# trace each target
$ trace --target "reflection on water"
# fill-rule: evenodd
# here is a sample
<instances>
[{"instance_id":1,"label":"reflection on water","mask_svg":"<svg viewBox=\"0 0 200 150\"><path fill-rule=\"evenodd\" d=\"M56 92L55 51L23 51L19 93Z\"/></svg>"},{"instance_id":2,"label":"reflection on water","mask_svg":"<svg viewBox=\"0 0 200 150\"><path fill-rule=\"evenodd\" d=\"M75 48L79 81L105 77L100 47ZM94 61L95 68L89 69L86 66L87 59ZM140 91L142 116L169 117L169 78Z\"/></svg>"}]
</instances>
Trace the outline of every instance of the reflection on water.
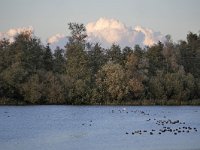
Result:
<instances>
[{"instance_id":1,"label":"reflection on water","mask_svg":"<svg viewBox=\"0 0 200 150\"><path fill-rule=\"evenodd\" d=\"M150 106L146 107L132 106L56 106L0 106L0 141L1 149L8 150L19 150L26 149L33 150L37 149L50 150L81 150L85 149L90 150L152 150L200 150L200 107L183 106L175 107L154 107Z\"/></svg>"}]
</instances>

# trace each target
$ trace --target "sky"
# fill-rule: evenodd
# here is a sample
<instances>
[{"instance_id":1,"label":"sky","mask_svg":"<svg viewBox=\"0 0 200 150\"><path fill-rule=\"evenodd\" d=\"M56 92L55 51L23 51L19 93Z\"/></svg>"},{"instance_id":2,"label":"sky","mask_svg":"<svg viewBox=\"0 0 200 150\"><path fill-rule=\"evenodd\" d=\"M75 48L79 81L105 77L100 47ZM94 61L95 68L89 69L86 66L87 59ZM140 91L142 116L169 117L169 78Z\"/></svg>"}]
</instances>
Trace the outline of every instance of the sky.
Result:
<instances>
[{"instance_id":1,"label":"sky","mask_svg":"<svg viewBox=\"0 0 200 150\"><path fill-rule=\"evenodd\" d=\"M92 41L96 40L105 43L106 46L111 42L118 42L121 44L129 44L133 41L134 44L142 41L142 43L147 45L162 38L169 33L174 41L183 40L185 39L188 32L191 31L198 34L200 30L200 16L199 18L200 10L199 8L200 4L200 0L0 0L0 35L7 33L10 29L33 28L34 34L42 39L42 41L47 41L51 38L55 38L59 39L69 35L68 24L70 22L76 22L85 24L90 31L90 40ZM130 39L129 43L123 42Z\"/></svg>"}]
</instances>

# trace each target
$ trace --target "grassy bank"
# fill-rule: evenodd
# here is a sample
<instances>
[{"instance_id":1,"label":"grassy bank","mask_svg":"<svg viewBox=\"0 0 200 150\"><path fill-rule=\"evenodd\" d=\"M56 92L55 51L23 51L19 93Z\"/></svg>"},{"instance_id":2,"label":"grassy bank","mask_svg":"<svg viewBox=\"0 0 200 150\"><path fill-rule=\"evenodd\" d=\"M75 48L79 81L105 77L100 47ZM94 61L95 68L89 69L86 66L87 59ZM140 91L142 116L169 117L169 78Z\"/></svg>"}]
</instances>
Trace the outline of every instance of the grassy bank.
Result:
<instances>
[{"instance_id":1,"label":"grassy bank","mask_svg":"<svg viewBox=\"0 0 200 150\"><path fill-rule=\"evenodd\" d=\"M0 105L26 105L28 104L23 101L19 101L19 100L4 98L1 98L0 101Z\"/></svg>"},{"instance_id":2,"label":"grassy bank","mask_svg":"<svg viewBox=\"0 0 200 150\"><path fill-rule=\"evenodd\" d=\"M172 100L138 100L122 102L116 102L98 103L84 103L78 104L80 103L73 104L69 104L63 103L65 104L55 103L54 104L48 103L44 103L36 104L26 103L26 102L13 99L2 98L1 100L0 98L0 105L106 105L115 106L119 105L136 106L178 106L185 105L196 106L200 106L200 99L196 99L188 101Z\"/></svg>"},{"instance_id":3,"label":"grassy bank","mask_svg":"<svg viewBox=\"0 0 200 150\"><path fill-rule=\"evenodd\" d=\"M141 106L174 106L189 105L200 106L200 100L198 99L194 99L196 100L185 101L169 100L142 100L127 102L119 104L120 105L126 105Z\"/></svg>"}]
</instances>

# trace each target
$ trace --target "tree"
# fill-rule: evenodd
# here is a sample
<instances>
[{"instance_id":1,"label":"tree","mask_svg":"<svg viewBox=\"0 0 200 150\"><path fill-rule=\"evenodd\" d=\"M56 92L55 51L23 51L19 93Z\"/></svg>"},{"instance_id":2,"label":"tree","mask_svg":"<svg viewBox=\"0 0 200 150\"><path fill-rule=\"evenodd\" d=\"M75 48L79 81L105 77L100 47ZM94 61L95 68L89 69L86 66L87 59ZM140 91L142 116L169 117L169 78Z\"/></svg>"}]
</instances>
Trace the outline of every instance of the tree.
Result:
<instances>
[{"instance_id":1,"label":"tree","mask_svg":"<svg viewBox=\"0 0 200 150\"><path fill-rule=\"evenodd\" d=\"M165 59L163 55L163 47L164 45L160 42L156 45L154 45L149 48L148 47L147 53L147 57L149 61L149 73L152 75L156 75L157 70L166 70L166 66Z\"/></svg>"},{"instance_id":2,"label":"tree","mask_svg":"<svg viewBox=\"0 0 200 150\"><path fill-rule=\"evenodd\" d=\"M73 42L71 41L81 43L85 43L85 40L87 36L86 31L86 29L84 25L83 24L73 23L70 23L68 24L69 28L70 32L71 30L71 34L70 41Z\"/></svg>"},{"instance_id":3,"label":"tree","mask_svg":"<svg viewBox=\"0 0 200 150\"><path fill-rule=\"evenodd\" d=\"M43 63L43 47L39 39L35 38L30 31L24 31L15 38L15 42L11 44L11 54L14 58L13 62L20 62L21 64L25 69L26 70L31 73L35 73L38 69L40 69L44 68Z\"/></svg>"},{"instance_id":4,"label":"tree","mask_svg":"<svg viewBox=\"0 0 200 150\"><path fill-rule=\"evenodd\" d=\"M47 102L51 104L61 104L65 103L65 93L64 88L62 82L59 78L59 77L53 74L53 72L47 72L45 75L45 79L43 80L44 88L44 93L45 93L44 95L46 99Z\"/></svg>"},{"instance_id":5,"label":"tree","mask_svg":"<svg viewBox=\"0 0 200 150\"><path fill-rule=\"evenodd\" d=\"M126 47L121 50L119 45L113 44L110 48L106 49L102 48L98 43L94 44L88 43L86 39L87 35L85 25L76 23L69 23L69 29L71 33L69 41L66 45L64 50L57 47L53 54L48 44L43 46L39 38L35 37L31 31L25 31L15 37L15 41L11 42L7 39L0 39L0 104L9 103L40 104L102 104L132 102L135 100L142 100L151 99L162 100L165 102L173 100L179 105L183 101L189 102L191 100L200 98L199 89L200 91L200 35L195 34L190 32L187 36L187 40L174 43L168 35L164 44L160 42L152 46L143 48L136 44L134 48Z\"/></svg>"},{"instance_id":6,"label":"tree","mask_svg":"<svg viewBox=\"0 0 200 150\"><path fill-rule=\"evenodd\" d=\"M123 66L125 66L125 62L126 62L129 55L133 53L133 50L129 47L125 47L122 51L122 55L123 59L122 57L123 62Z\"/></svg>"},{"instance_id":7,"label":"tree","mask_svg":"<svg viewBox=\"0 0 200 150\"><path fill-rule=\"evenodd\" d=\"M5 38L1 40L0 41L0 72L1 72L9 66L11 62L10 61L12 60L8 59L9 55L9 52L10 44L8 40L9 39L5 39Z\"/></svg>"},{"instance_id":8,"label":"tree","mask_svg":"<svg viewBox=\"0 0 200 150\"><path fill-rule=\"evenodd\" d=\"M200 60L200 36L197 36L197 35L190 32L187 36L187 42L183 41L181 41L178 48L179 48L180 52L180 61L181 65L183 65L186 72L188 73L192 73L194 76L195 77L199 77L200 71L200 66L199 68Z\"/></svg>"},{"instance_id":9,"label":"tree","mask_svg":"<svg viewBox=\"0 0 200 150\"><path fill-rule=\"evenodd\" d=\"M148 64L144 63L144 59L143 58L138 56L134 53L133 53L128 56L125 64L126 72L126 77L128 81L128 84L129 92L132 96L132 98L139 98L139 95L140 97L144 90L144 88L143 81L145 80L147 71L146 69L147 65Z\"/></svg>"},{"instance_id":10,"label":"tree","mask_svg":"<svg viewBox=\"0 0 200 150\"><path fill-rule=\"evenodd\" d=\"M113 62L109 61L108 63L104 65L100 71L98 72L97 79L97 84L100 89L101 87L100 91L102 91L102 95L103 94L107 93L110 94L112 100L110 101L117 102L121 102L125 96L127 92L126 79L125 73L124 70L120 64L114 64ZM105 97L108 98L108 96Z\"/></svg>"},{"instance_id":11,"label":"tree","mask_svg":"<svg viewBox=\"0 0 200 150\"><path fill-rule=\"evenodd\" d=\"M148 84L149 88L149 95L148 95L150 99L154 98L152 99L162 100L166 99L165 91L163 83L163 71L162 73L161 71L157 73L157 76L152 76L150 79Z\"/></svg>"},{"instance_id":12,"label":"tree","mask_svg":"<svg viewBox=\"0 0 200 150\"><path fill-rule=\"evenodd\" d=\"M85 40L86 36L85 32L85 28L82 24L70 23L69 26L70 31L71 29L71 34L72 34L70 38L71 39L69 43L67 43L66 48L66 72L68 76L72 79L73 83L73 88L69 90L72 92L70 93L71 97L71 99L75 100L78 99L82 103L86 100L88 100L88 94L90 90L91 82L91 71L89 67L89 61L88 56L85 50Z\"/></svg>"},{"instance_id":13,"label":"tree","mask_svg":"<svg viewBox=\"0 0 200 150\"><path fill-rule=\"evenodd\" d=\"M135 45L134 49L134 53L137 57L141 58L142 56L143 58L144 52L140 46L139 45Z\"/></svg>"},{"instance_id":14,"label":"tree","mask_svg":"<svg viewBox=\"0 0 200 150\"><path fill-rule=\"evenodd\" d=\"M121 49L119 45L117 45L113 44L109 50L108 48L107 55L107 59L110 61L114 61L112 62L122 64L123 62L122 63L122 58Z\"/></svg>"},{"instance_id":15,"label":"tree","mask_svg":"<svg viewBox=\"0 0 200 150\"><path fill-rule=\"evenodd\" d=\"M64 50L59 48L58 46L54 52L53 57L53 69L54 73L63 74L66 72L66 67L65 69L66 65L66 59L64 57Z\"/></svg>"},{"instance_id":16,"label":"tree","mask_svg":"<svg viewBox=\"0 0 200 150\"><path fill-rule=\"evenodd\" d=\"M89 62L92 74L95 75L106 62L105 56L104 55L103 50L97 42L93 47L90 48L88 52Z\"/></svg>"},{"instance_id":17,"label":"tree","mask_svg":"<svg viewBox=\"0 0 200 150\"><path fill-rule=\"evenodd\" d=\"M9 54L9 50L10 44L7 38L6 40L5 38L1 40L0 41L0 99L1 97L5 97L9 96L9 89L8 91L9 86L7 84L4 79L4 73L3 73L11 63L11 59L8 59L10 55Z\"/></svg>"},{"instance_id":18,"label":"tree","mask_svg":"<svg viewBox=\"0 0 200 150\"><path fill-rule=\"evenodd\" d=\"M2 87L4 94L3 92L4 97L10 98L18 100L23 100L23 97L20 92L21 86L26 80L26 79L28 75L27 71L25 70L19 62L15 62L17 63L14 63L3 71L0 75L1 80L3 83L1 89Z\"/></svg>"},{"instance_id":19,"label":"tree","mask_svg":"<svg viewBox=\"0 0 200 150\"><path fill-rule=\"evenodd\" d=\"M196 100L198 98L200 98L200 91L199 93L200 89L200 78L196 78L195 81L195 96Z\"/></svg>"},{"instance_id":20,"label":"tree","mask_svg":"<svg viewBox=\"0 0 200 150\"><path fill-rule=\"evenodd\" d=\"M46 102L44 100L45 97L43 96L45 95L44 92L44 87L45 89L43 82L40 78L38 74L35 74L31 76L27 82L22 85L21 92L22 93L24 97L24 101L28 103L34 104L38 104Z\"/></svg>"},{"instance_id":21,"label":"tree","mask_svg":"<svg viewBox=\"0 0 200 150\"><path fill-rule=\"evenodd\" d=\"M48 43L45 49L43 50L45 50L44 53L43 59L44 61L44 67L46 71L52 71L53 69L53 58L51 50L49 46L49 43Z\"/></svg>"}]
</instances>

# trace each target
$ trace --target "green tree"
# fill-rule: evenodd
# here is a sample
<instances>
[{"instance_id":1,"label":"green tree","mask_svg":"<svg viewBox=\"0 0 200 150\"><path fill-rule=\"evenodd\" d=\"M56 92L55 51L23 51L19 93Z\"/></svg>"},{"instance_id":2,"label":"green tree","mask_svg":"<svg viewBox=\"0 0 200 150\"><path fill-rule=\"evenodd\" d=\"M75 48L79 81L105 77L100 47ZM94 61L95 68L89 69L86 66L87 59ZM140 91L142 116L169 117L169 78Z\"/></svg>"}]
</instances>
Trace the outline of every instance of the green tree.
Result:
<instances>
[{"instance_id":1,"label":"green tree","mask_svg":"<svg viewBox=\"0 0 200 150\"><path fill-rule=\"evenodd\" d=\"M166 98L164 86L163 81L163 71L162 73L161 71L157 73L157 76L152 76L150 79L148 84L149 88L149 93L148 95L150 99L163 100L167 99Z\"/></svg>"},{"instance_id":2,"label":"green tree","mask_svg":"<svg viewBox=\"0 0 200 150\"><path fill-rule=\"evenodd\" d=\"M28 31L25 31L19 35L15 38L15 42L11 45L11 48L12 54L14 58L13 62L21 62L22 65L28 72L33 73L40 69L44 67L43 64L43 47L39 39L33 37L32 33Z\"/></svg>"},{"instance_id":3,"label":"green tree","mask_svg":"<svg viewBox=\"0 0 200 150\"><path fill-rule=\"evenodd\" d=\"M7 85L7 84L3 78L4 78L4 70L6 70L9 65L10 67L11 61L11 59L7 59L10 57L9 52L10 43L9 43L8 39L7 39L3 38L5 39L0 40L0 98L2 97L6 97L10 94L7 92L9 92L8 88L10 87L8 86Z\"/></svg>"},{"instance_id":4,"label":"green tree","mask_svg":"<svg viewBox=\"0 0 200 150\"><path fill-rule=\"evenodd\" d=\"M149 73L152 75L156 75L157 70L166 70L166 66L165 59L163 55L163 46L164 46L160 41L158 44L154 45L147 49L147 57L149 61Z\"/></svg>"},{"instance_id":5,"label":"green tree","mask_svg":"<svg viewBox=\"0 0 200 150\"><path fill-rule=\"evenodd\" d=\"M43 80L45 97L47 102L51 104L61 104L65 103L65 93L64 88L62 82L59 77L53 74L53 72L47 72L45 75L45 79Z\"/></svg>"},{"instance_id":6,"label":"green tree","mask_svg":"<svg viewBox=\"0 0 200 150\"><path fill-rule=\"evenodd\" d=\"M200 36L197 36L197 35L190 32L187 36L187 42L183 41L180 42L179 48L181 57L179 58L181 59L180 62L184 67L184 70L188 73L192 73L196 79L196 77L199 77L200 73L200 66L199 68L200 61Z\"/></svg>"},{"instance_id":7,"label":"green tree","mask_svg":"<svg viewBox=\"0 0 200 150\"><path fill-rule=\"evenodd\" d=\"M178 62L179 55L180 55L176 47L176 45L174 45L170 37L171 36L168 36L166 41L165 42L163 50L163 55L165 59L166 72L168 73L171 72L176 72L182 68L182 67Z\"/></svg>"},{"instance_id":8,"label":"green tree","mask_svg":"<svg viewBox=\"0 0 200 150\"><path fill-rule=\"evenodd\" d=\"M20 95L20 90L21 86L25 81L28 74L24 69L20 63L16 62L17 63L14 63L3 71L0 75L1 80L3 83L2 82L3 87L2 88L4 93L4 97L10 98L18 100L22 100L23 98L21 94Z\"/></svg>"},{"instance_id":9,"label":"green tree","mask_svg":"<svg viewBox=\"0 0 200 150\"><path fill-rule=\"evenodd\" d=\"M88 54L89 58L89 62L92 74L95 75L106 62L106 59L104 55L103 50L97 42L94 46L89 49Z\"/></svg>"},{"instance_id":10,"label":"green tree","mask_svg":"<svg viewBox=\"0 0 200 150\"><path fill-rule=\"evenodd\" d=\"M9 66L11 62L10 61L12 60L8 59L9 55L9 52L10 44L7 38L6 40L5 38L1 40L0 41L0 73Z\"/></svg>"},{"instance_id":11,"label":"green tree","mask_svg":"<svg viewBox=\"0 0 200 150\"><path fill-rule=\"evenodd\" d=\"M122 50L122 54L123 66L125 66L125 64L129 55L133 53L133 51L130 47L126 47Z\"/></svg>"},{"instance_id":12,"label":"green tree","mask_svg":"<svg viewBox=\"0 0 200 150\"><path fill-rule=\"evenodd\" d=\"M43 50L45 50L44 53L43 59L44 61L44 66L45 70L50 71L54 70L53 69L53 56L51 50L49 46L49 43L48 43L45 49Z\"/></svg>"},{"instance_id":13,"label":"green tree","mask_svg":"<svg viewBox=\"0 0 200 150\"><path fill-rule=\"evenodd\" d=\"M126 74L128 86L129 92L132 96L132 100L134 98L139 98L144 91L144 88L143 81L147 80L147 76L148 70L146 69L148 64L145 61L145 59L138 56L134 53L133 53L128 56L127 57L126 63L125 66L126 70Z\"/></svg>"},{"instance_id":14,"label":"green tree","mask_svg":"<svg viewBox=\"0 0 200 150\"><path fill-rule=\"evenodd\" d=\"M71 78L73 82L73 86L70 90L71 101L75 101L75 103L79 103L77 100L81 103L87 103L88 99L88 93L90 93L91 79L91 71L89 67L89 59L87 54L85 50L85 38L87 37L85 33L85 28L82 24L70 23L69 26L70 31L71 29L71 34L70 41L66 46L66 71L67 75Z\"/></svg>"},{"instance_id":15,"label":"green tree","mask_svg":"<svg viewBox=\"0 0 200 150\"><path fill-rule=\"evenodd\" d=\"M69 28L70 32L71 30L71 35L69 39L70 39L71 42L76 42L80 43L85 44L85 40L87 36L86 31L86 29L84 25L83 24L73 23L70 23L68 24Z\"/></svg>"},{"instance_id":16,"label":"green tree","mask_svg":"<svg viewBox=\"0 0 200 150\"><path fill-rule=\"evenodd\" d=\"M36 69L42 68L42 57L43 51L42 46L39 39L35 38L30 31L25 31L15 37L15 41L7 46L3 46L4 48L7 47L5 51L4 52L4 61L6 65L4 65L4 68L0 74L2 83L2 87L4 92L4 97L11 98L18 100L23 100L24 97L21 92L20 93L23 84L28 80L31 75L32 74L38 70Z\"/></svg>"},{"instance_id":17,"label":"green tree","mask_svg":"<svg viewBox=\"0 0 200 150\"><path fill-rule=\"evenodd\" d=\"M104 65L100 71L99 71L97 79L97 84L102 92L102 94L108 93L109 94L111 98L111 102L121 102L125 96L127 92L126 79L125 73L123 67L119 64L114 64L113 62L109 61L108 63ZM104 97L108 99L105 100L109 100L108 97L108 96Z\"/></svg>"},{"instance_id":18,"label":"green tree","mask_svg":"<svg viewBox=\"0 0 200 150\"><path fill-rule=\"evenodd\" d=\"M144 54L144 50L138 45L135 45L134 49L134 53L138 58L142 58Z\"/></svg>"},{"instance_id":19,"label":"green tree","mask_svg":"<svg viewBox=\"0 0 200 150\"><path fill-rule=\"evenodd\" d=\"M65 69L66 65L66 61L64 57L64 50L59 48L58 46L54 52L53 57L53 70L55 73L64 74L66 70L66 67Z\"/></svg>"},{"instance_id":20,"label":"green tree","mask_svg":"<svg viewBox=\"0 0 200 150\"><path fill-rule=\"evenodd\" d=\"M123 56L121 52L121 49L119 45L113 44L110 49L107 50L107 58L109 61L113 61L115 63L123 64L122 59L123 57L121 56Z\"/></svg>"},{"instance_id":21,"label":"green tree","mask_svg":"<svg viewBox=\"0 0 200 150\"><path fill-rule=\"evenodd\" d=\"M33 74L29 79L29 80L22 85L21 92L22 93L24 97L24 101L28 103L35 104L45 103L44 102L44 98L45 100L44 94L45 96L44 92L44 88L45 88L43 83L40 78L38 74Z\"/></svg>"}]
</instances>

